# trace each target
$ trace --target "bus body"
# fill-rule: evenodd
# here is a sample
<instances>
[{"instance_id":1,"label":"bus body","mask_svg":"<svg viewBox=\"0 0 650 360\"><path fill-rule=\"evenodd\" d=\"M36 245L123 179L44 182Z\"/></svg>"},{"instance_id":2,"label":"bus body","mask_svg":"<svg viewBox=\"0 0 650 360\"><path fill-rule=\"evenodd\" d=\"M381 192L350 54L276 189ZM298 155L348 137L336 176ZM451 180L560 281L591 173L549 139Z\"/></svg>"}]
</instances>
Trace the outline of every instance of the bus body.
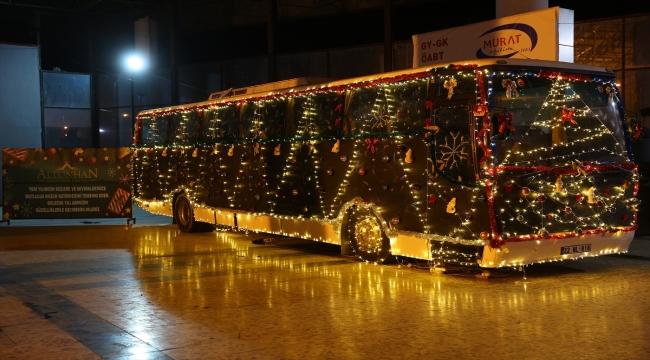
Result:
<instances>
[{"instance_id":1,"label":"bus body","mask_svg":"<svg viewBox=\"0 0 650 360\"><path fill-rule=\"evenodd\" d=\"M421 68L345 80L282 88L282 82L214 95L206 102L140 112L137 119L134 137L133 175L135 203L150 212L172 216L182 231L196 231L202 223L223 225L241 230L278 234L342 245L365 261L381 263L390 256L405 256L435 262L492 268L626 252L635 230L638 183L623 106L611 72L599 68L565 63L510 60L478 60L468 64Z\"/></svg>"}]
</instances>

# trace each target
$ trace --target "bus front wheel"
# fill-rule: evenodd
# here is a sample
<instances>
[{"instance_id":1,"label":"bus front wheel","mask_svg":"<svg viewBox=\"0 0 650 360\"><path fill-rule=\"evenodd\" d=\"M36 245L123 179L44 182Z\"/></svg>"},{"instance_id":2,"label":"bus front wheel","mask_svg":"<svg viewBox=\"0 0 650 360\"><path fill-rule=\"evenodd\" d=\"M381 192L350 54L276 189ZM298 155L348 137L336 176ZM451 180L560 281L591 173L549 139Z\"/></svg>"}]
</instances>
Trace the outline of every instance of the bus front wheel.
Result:
<instances>
[{"instance_id":1,"label":"bus front wheel","mask_svg":"<svg viewBox=\"0 0 650 360\"><path fill-rule=\"evenodd\" d=\"M179 229L183 232L195 232L199 230L200 224L199 222L195 221L193 208L190 201L185 194L179 194L175 202L174 209L174 218L177 225Z\"/></svg>"},{"instance_id":2,"label":"bus front wheel","mask_svg":"<svg viewBox=\"0 0 650 360\"><path fill-rule=\"evenodd\" d=\"M390 240L387 236L381 224L381 220L373 213L370 207L366 207L352 206L348 211L347 233L350 244L356 256L365 261L375 263L385 263L392 259L390 244Z\"/></svg>"}]
</instances>

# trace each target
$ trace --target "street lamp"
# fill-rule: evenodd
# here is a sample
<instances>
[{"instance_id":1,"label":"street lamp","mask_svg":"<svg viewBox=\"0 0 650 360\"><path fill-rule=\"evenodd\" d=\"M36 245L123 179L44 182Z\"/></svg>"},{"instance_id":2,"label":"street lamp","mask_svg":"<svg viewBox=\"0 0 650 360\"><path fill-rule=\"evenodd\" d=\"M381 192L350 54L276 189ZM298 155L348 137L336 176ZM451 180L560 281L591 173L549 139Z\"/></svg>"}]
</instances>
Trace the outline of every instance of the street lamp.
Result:
<instances>
[{"instance_id":1,"label":"street lamp","mask_svg":"<svg viewBox=\"0 0 650 360\"><path fill-rule=\"evenodd\" d=\"M135 105L134 76L135 72L142 70L144 67L144 62L143 58L137 55L131 55L126 58L126 67L130 70L131 90L131 115L132 121L131 130L134 130L136 114L135 116ZM118 134L118 146L120 146L119 141L119 131Z\"/></svg>"}]
</instances>

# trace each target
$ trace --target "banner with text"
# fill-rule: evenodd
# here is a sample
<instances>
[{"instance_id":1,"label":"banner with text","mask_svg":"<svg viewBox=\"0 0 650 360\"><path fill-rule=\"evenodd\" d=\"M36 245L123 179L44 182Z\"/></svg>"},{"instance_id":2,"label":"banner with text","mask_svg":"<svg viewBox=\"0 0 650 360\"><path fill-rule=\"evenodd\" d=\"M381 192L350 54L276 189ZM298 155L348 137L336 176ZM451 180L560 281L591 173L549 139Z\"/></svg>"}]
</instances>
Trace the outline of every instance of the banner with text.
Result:
<instances>
[{"instance_id":1,"label":"banner with text","mask_svg":"<svg viewBox=\"0 0 650 360\"><path fill-rule=\"evenodd\" d=\"M421 34L413 35L414 56L413 63L414 67L426 66L435 64L476 59L498 58L517 58L558 61L558 20L561 8L556 7L543 10L521 14L454 28Z\"/></svg>"},{"instance_id":2,"label":"banner with text","mask_svg":"<svg viewBox=\"0 0 650 360\"><path fill-rule=\"evenodd\" d=\"M131 148L87 148L65 149L60 148L38 149L11 148L2 150L3 219L7 220L22 219L100 218L132 218L131 173Z\"/></svg>"}]
</instances>

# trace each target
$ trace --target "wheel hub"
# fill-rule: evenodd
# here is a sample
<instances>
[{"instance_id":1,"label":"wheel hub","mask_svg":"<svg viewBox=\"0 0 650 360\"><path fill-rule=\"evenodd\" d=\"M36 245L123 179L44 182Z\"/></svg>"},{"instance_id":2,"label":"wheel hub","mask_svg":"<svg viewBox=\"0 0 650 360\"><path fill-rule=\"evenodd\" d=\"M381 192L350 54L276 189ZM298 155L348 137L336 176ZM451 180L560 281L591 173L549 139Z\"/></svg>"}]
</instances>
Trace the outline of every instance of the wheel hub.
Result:
<instances>
[{"instance_id":1,"label":"wheel hub","mask_svg":"<svg viewBox=\"0 0 650 360\"><path fill-rule=\"evenodd\" d=\"M377 220L372 217L366 217L357 222L355 229L355 237L360 250L367 252L377 252L381 248L382 242L382 234L380 225Z\"/></svg>"}]
</instances>

